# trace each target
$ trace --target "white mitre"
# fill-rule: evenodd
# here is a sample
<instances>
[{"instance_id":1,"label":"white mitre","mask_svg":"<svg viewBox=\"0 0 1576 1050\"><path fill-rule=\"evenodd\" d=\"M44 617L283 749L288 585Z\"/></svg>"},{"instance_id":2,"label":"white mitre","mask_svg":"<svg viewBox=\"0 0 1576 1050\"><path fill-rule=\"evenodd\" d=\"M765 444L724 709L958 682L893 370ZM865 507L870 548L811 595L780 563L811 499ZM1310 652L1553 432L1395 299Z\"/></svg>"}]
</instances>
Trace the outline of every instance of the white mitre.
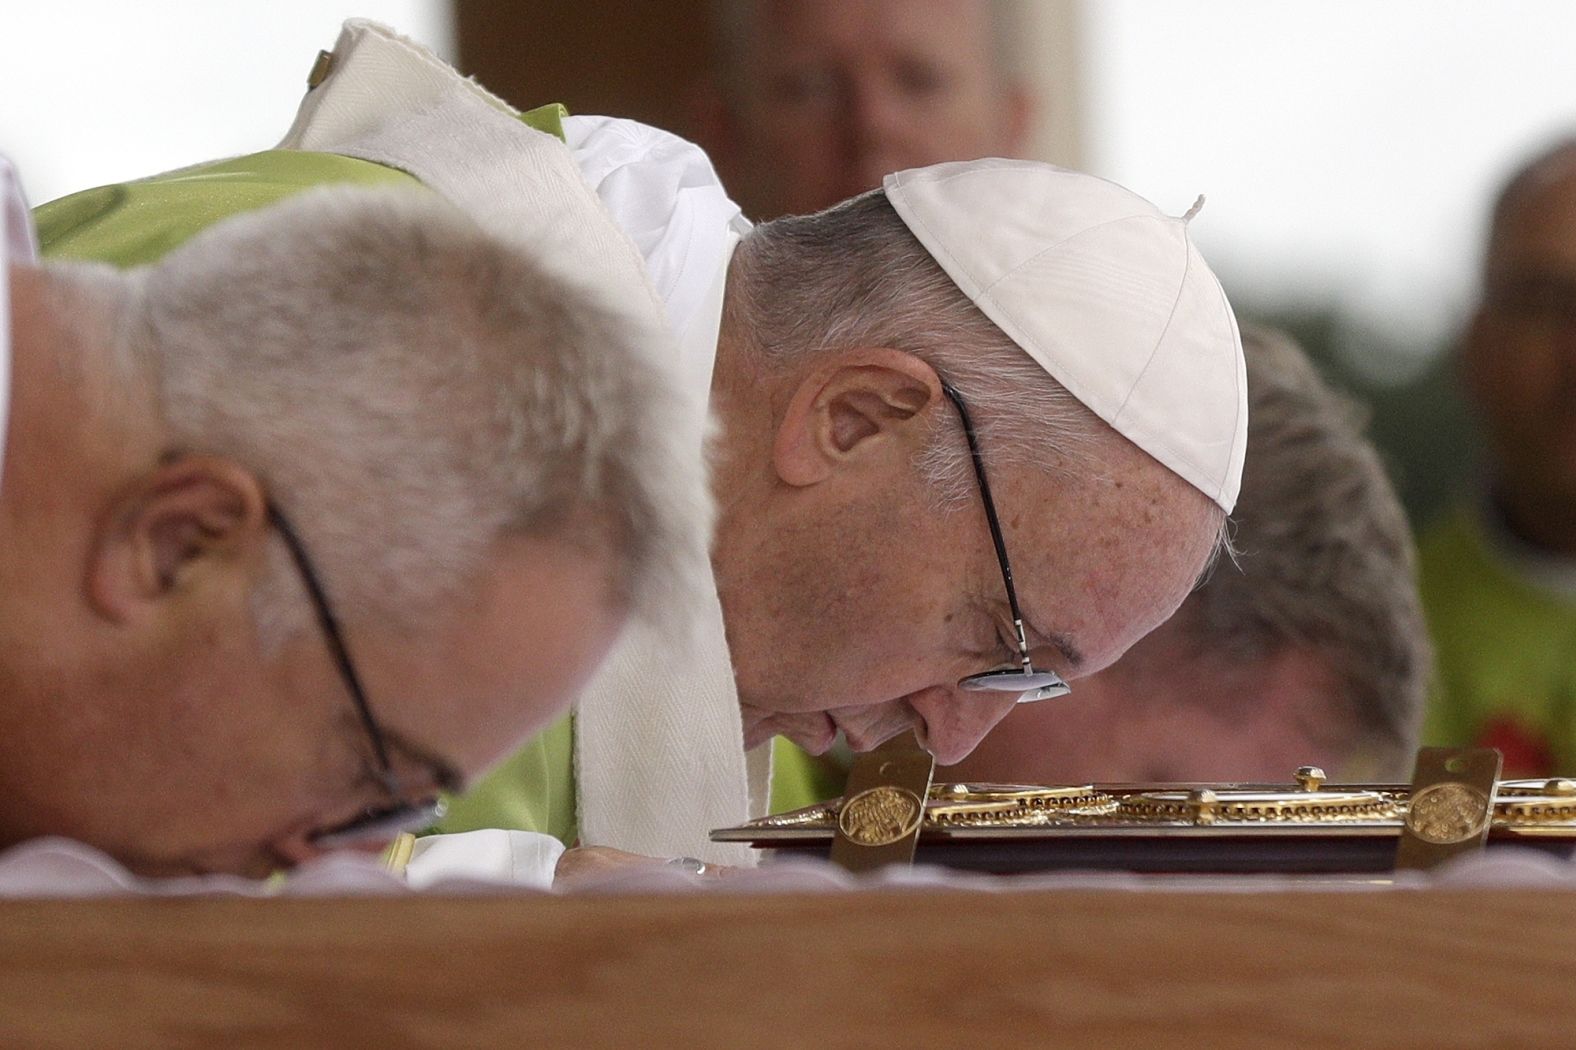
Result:
<instances>
[{"instance_id":1,"label":"white mitre","mask_svg":"<svg viewBox=\"0 0 1576 1050\"><path fill-rule=\"evenodd\" d=\"M1063 386L1122 435L1230 512L1240 490L1247 426L1245 366L1237 324L1221 286L1187 236L1188 219L1166 216L1146 200L1111 182L1038 162L986 159L913 169L886 176L885 195L910 230L975 305Z\"/></svg>"},{"instance_id":2,"label":"white mitre","mask_svg":"<svg viewBox=\"0 0 1576 1050\"><path fill-rule=\"evenodd\" d=\"M0 154L0 469L3 471L5 440L7 430L11 367L9 266L13 262L33 263L36 255L32 223L14 168L8 159Z\"/></svg>"}]
</instances>

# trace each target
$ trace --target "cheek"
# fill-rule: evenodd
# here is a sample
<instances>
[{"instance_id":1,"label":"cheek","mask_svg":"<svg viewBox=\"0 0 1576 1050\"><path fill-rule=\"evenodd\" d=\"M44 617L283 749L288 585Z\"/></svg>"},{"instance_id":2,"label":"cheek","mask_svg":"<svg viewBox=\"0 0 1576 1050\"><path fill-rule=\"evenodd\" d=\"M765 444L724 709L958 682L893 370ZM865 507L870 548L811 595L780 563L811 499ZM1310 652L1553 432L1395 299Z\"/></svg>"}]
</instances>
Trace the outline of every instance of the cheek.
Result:
<instances>
[{"instance_id":1,"label":"cheek","mask_svg":"<svg viewBox=\"0 0 1576 1050\"><path fill-rule=\"evenodd\" d=\"M1544 401L1556 370L1555 353L1550 336L1535 326L1517 323L1486 323L1478 338L1492 350L1482 350L1483 359L1472 363L1470 377L1488 415L1501 426L1513 429L1526 424L1523 414L1530 405Z\"/></svg>"},{"instance_id":2,"label":"cheek","mask_svg":"<svg viewBox=\"0 0 1576 1050\"><path fill-rule=\"evenodd\" d=\"M478 692L494 699L477 710L492 710L492 719L474 718L473 725L488 727L471 741L477 767L487 766L511 753L516 743L543 729L570 706L600 666L617 639L625 616L589 599L582 603L565 602L535 625L535 630L523 631L507 645L493 650L478 669L487 682ZM515 659L496 660L496 654L513 651Z\"/></svg>"}]
</instances>

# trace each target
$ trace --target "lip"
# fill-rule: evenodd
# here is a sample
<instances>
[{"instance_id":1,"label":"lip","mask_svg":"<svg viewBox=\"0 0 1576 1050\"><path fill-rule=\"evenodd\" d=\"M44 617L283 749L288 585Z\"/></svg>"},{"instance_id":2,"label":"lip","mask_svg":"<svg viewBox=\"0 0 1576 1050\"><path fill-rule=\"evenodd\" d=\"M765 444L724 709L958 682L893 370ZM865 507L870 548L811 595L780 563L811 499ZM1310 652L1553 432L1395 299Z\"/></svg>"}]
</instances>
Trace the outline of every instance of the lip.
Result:
<instances>
[{"instance_id":1,"label":"lip","mask_svg":"<svg viewBox=\"0 0 1576 1050\"><path fill-rule=\"evenodd\" d=\"M831 747L837 735L838 727L830 715L821 711L824 722L824 733L817 739L811 742L796 742L803 750L812 755L817 756L825 754Z\"/></svg>"}]
</instances>

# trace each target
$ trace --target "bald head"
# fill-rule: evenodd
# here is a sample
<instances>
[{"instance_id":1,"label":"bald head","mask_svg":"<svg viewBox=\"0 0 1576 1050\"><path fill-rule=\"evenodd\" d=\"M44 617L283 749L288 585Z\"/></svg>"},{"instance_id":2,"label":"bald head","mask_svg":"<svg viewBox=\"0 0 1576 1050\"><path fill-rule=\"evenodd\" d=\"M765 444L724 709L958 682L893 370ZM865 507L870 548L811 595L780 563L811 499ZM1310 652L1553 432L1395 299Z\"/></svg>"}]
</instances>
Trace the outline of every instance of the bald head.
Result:
<instances>
[{"instance_id":1,"label":"bald head","mask_svg":"<svg viewBox=\"0 0 1576 1050\"><path fill-rule=\"evenodd\" d=\"M1576 554L1576 140L1563 140L1533 158L1510 179L1496 201L1484 265L1482 298L1462 343L1462 373L1486 436L1494 495L1510 527L1530 544L1567 555Z\"/></svg>"}]
</instances>

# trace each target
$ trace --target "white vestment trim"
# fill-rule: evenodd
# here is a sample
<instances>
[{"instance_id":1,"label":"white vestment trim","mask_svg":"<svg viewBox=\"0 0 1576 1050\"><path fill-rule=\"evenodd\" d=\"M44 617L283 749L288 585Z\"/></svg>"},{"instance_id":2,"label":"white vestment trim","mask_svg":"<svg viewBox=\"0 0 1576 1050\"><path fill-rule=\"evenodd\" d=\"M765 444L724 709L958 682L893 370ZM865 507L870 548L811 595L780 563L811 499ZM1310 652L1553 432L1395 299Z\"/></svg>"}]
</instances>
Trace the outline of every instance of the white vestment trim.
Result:
<instances>
[{"instance_id":1,"label":"white vestment trim","mask_svg":"<svg viewBox=\"0 0 1576 1050\"><path fill-rule=\"evenodd\" d=\"M577 165L581 158L557 139L523 125L506 105L417 45L374 23L358 20L345 23L328 78L308 94L280 147L337 153L381 163L410 173L486 226L506 236L523 238L553 271L634 313L658 306L640 253L611 218ZM755 853L746 846L709 843L709 829L738 824L764 809L770 767L764 755L746 760L742 745L742 721L714 582L707 580L694 644L676 649L672 635L639 624L629 628L576 707L576 774L581 842L658 856L696 856L713 863L753 865ZM720 229L721 256L711 270L697 269L703 291L694 294L695 278L676 282L662 307L684 338L682 351L658 316L652 349L680 359L683 382L694 399L694 442L704 441L710 380L726 263L743 221ZM672 247L658 236L651 248Z\"/></svg>"}]
</instances>

